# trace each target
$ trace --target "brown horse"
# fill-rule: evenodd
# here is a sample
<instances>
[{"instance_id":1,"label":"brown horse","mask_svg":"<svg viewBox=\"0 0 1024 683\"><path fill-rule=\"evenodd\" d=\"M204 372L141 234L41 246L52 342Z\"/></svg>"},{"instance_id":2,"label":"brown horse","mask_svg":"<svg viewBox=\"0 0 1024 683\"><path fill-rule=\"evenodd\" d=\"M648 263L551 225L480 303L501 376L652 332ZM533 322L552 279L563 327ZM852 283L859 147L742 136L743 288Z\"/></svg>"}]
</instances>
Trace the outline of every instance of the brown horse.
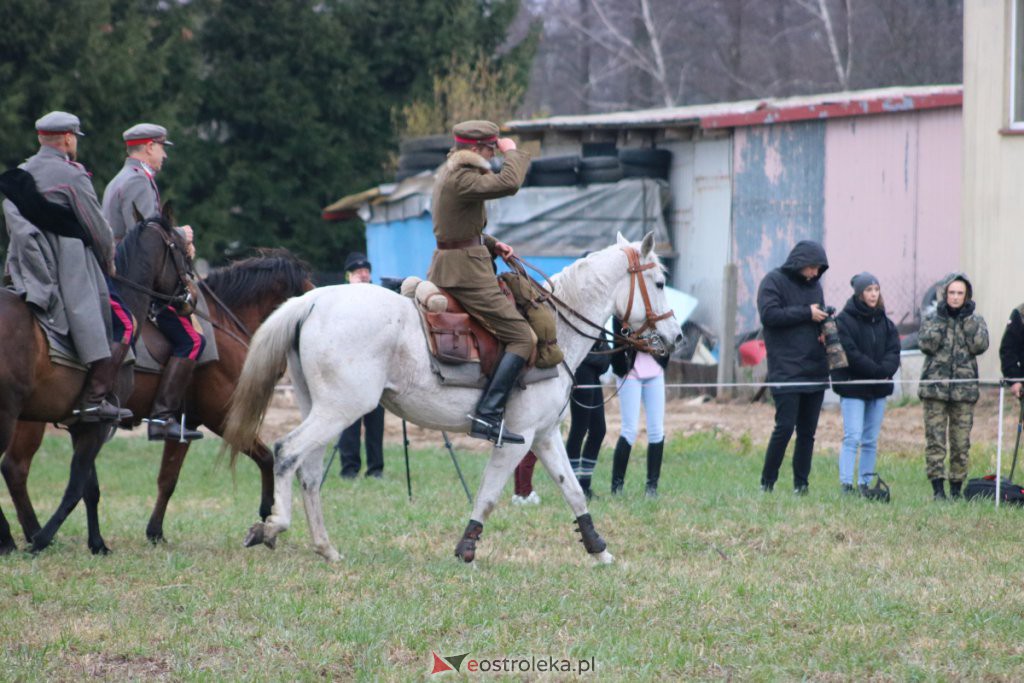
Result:
<instances>
[{"instance_id":1,"label":"brown horse","mask_svg":"<svg viewBox=\"0 0 1024 683\"><path fill-rule=\"evenodd\" d=\"M49 356L49 345L44 332L26 303L12 292L0 289L0 329L5 330L0 345L0 453L9 452L17 437L17 425L31 425L31 429L42 431L46 422L68 422L73 407L84 385L86 374L83 370L53 363ZM32 514L33 525L27 537L34 552L46 548L64 521L80 500L85 500L88 524L88 546L95 555L109 552L99 530L97 511L100 493L95 467L95 459L114 426L111 422L90 423L70 421L68 425L73 445L69 482L56 511L42 529ZM149 264L145 281L138 283L160 296L170 298L182 293L183 285L180 275L181 262L168 252L184 253L184 241L171 228L166 219L158 216L142 221L133 229L161 236L146 255ZM16 547L6 520L0 510L0 554L10 553Z\"/></svg>"},{"instance_id":2,"label":"brown horse","mask_svg":"<svg viewBox=\"0 0 1024 683\"><path fill-rule=\"evenodd\" d=\"M285 250L266 250L261 255L213 270L201 284L209 302L210 320L214 324L219 360L197 368L186 400L188 423L192 426L203 424L219 435L227 405L246 357L248 337L283 301L313 288L308 267ZM32 540L39 527L26 487L31 460L41 444L45 424L19 421L12 444L0 467L9 489L25 536ZM146 530L150 542L164 541L163 519L189 448L189 442L166 441L158 479L158 497ZM134 413L136 423L149 412L160 378L157 374L138 371L134 373L134 389L126 406ZM273 501L273 457L263 442L257 442L247 453L261 469L262 492L259 513L264 520L269 514Z\"/></svg>"}]
</instances>

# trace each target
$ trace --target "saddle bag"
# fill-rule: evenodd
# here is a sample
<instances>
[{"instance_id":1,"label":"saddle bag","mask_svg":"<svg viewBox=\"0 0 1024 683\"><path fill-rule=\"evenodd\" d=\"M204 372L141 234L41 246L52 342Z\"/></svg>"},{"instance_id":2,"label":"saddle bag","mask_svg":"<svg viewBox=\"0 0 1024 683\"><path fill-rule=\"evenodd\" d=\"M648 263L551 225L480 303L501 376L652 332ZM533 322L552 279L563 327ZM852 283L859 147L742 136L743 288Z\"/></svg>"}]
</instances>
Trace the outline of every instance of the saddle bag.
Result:
<instances>
[{"instance_id":1,"label":"saddle bag","mask_svg":"<svg viewBox=\"0 0 1024 683\"><path fill-rule=\"evenodd\" d=\"M996 493L996 479L995 474L968 480L963 493L965 499L983 499L994 500ZM1007 478L1003 478L1000 484L1000 502L1018 505L1024 505L1024 489Z\"/></svg>"},{"instance_id":2,"label":"saddle bag","mask_svg":"<svg viewBox=\"0 0 1024 683\"><path fill-rule=\"evenodd\" d=\"M550 307L545 304L546 299L545 292L539 289L532 279L520 273L507 272L498 277L511 292L517 308L530 325L537 337L537 350L535 367L542 369L554 367L563 361L564 355L557 344L555 315Z\"/></svg>"},{"instance_id":3,"label":"saddle bag","mask_svg":"<svg viewBox=\"0 0 1024 683\"><path fill-rule=\"evenodd\" d=\"M442 361L454 363L468 362L472 359L472 349L475 345L475 338L471 331L469 315L465 313L439 312L427 312L426 317L430 333L435 345L437 358Z\"/></svg>"}]
</instances>

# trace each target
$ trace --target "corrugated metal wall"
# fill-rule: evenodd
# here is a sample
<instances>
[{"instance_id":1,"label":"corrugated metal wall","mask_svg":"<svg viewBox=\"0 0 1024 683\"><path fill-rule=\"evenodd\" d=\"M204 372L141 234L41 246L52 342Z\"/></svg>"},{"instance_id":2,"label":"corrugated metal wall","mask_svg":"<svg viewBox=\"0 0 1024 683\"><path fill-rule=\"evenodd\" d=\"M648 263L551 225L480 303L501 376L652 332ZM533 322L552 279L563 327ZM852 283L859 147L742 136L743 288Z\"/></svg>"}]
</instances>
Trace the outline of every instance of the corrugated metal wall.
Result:
<instances>
[{"instance_id":1,"label":"corrugated metal wall","mask_svg":"<svg viewBox=\"0 0 1024 683\"><path fill-rule=\"evenodd\" d=\"M738 269L737 332L741 334L760 326L756 308L756 294L759 283L768 271L782 264L794 244L805 239L821 241L823 237L825 140L825 122L813 121L735 129L733 138L732 239L732 255Z\"/></svg>"},{"instance_id":2,"label":"corrugated metal wall","mask_svg":"<svg viewBox=\"0 0 1024 683\"><path fill-rule=\"evenodd\" d=\"M895 322L913 322L925 292L937 280L957 267L959 261L961 145L961 112L947 109L832 120L826 124L825 146L824 243L832 267L823 281L827 302L840 309L851 294L850 277L864 270L879 277L888 313Z\"/></svg>"}]
</instances>

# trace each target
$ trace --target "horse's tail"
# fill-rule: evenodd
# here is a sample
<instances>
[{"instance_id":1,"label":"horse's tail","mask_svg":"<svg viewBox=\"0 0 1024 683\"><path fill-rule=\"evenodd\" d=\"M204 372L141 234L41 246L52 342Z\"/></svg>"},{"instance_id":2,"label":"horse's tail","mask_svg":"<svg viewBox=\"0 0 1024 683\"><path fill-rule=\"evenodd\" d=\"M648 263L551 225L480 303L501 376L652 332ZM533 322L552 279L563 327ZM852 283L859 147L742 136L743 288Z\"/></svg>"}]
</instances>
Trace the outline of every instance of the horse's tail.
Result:
<instances>
[{"instance_id":1,"label":"horse's tail","mask_svg":"<svg viewBox=\"0 0 1024 683\"><path fill-rule=\"evenodd\" d=\"M310 296L304 296L288 300L260 325L252 339L240 377L230 400L230 406L225 419L222 437L231 451L231 462L233 467L238 452L248 450L256 440L268 405L278 380L287 368L287 354L297 342L300 326L312 309L316 298Z\"/></svg>"}]
</instances>

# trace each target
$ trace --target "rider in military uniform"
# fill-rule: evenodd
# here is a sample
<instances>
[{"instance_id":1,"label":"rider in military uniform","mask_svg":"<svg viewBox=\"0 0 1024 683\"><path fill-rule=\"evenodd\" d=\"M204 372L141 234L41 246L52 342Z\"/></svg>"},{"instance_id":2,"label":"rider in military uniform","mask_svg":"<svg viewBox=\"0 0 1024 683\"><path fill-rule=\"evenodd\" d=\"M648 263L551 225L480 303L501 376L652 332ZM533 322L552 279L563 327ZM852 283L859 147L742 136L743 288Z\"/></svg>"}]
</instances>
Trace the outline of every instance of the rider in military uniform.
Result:
<instances>
[{"instance_id":1,"label":"rider in military uniform","mask_svg":"<svg viewBox=\"0 0 1024 683\"><path fill-rule=\"evenodd\" d=\"M73 413L83 422L113 421L130 418L130 411L117 408L105 399L114 386L119 367L129 347L119 339L110 340L111 319L129 317L108 295L108 278L114 274L114 242L111 230L103 216L88 171L76 162L79 136L83 135L78 116L55 110L34 122L41 150L18 167L31 176L36 190L54 210L73 216L79 238L56 233L55 222L37 215L35 223L23 215L12 199L5 200L3 205L10 241L6 270L14 290L22 296L45 327L57 334L69 336L79 358L89 368L85 388Z\"/></svg>"},{"instance_id":2,"label":"rider in military uniform","mask_svg":"<svg viewBox=\"0 0 1024 683\"><path fill-rule=\"evenodd\" d=\"M122 134L128 155L121 170L108 185L103 196L103 211L112 228L116 239L119 243L136 223L136 214L147 218L161 213L159 191L155 178L167 157L166 147L173 146L164 127L148 123L141 123L131 127ZM178 420L197 361L205 345L205 338L194 326L190 317L180 314L173 306L162 304L156 305L154 322L163 335L171 342L172 352L164 369L151 411L148 427L148 439L153 440L193 440L202 438L202 432L185 428ZM176 228L182 232L191 249L191 227ZM144 317L150 311L136 311Z\"/></svg>"},{"instance_id":3,"label":"rider in military uniform","mask_svg":"<svg viewBox=\"0 0 1024 683\"><path fill-rule=\"evenodd\" d=\"M534 350L536 339L529 325L498 287L493 260L497 256L509 257L514 253L511 247L482 232L487 222L485 201L515 194L524 181L529 163L529 155L517 149L513 140L498 137L498 125L487 121L467 121L454 126L454 146L436 179L432 204L434 231L437 244L427 278L453 295L468 313L505 344L505 350L471 417L471 436L496 442L525 443L522 436L504 430L503 414L506 402L517 377ZM492 172L490 162L497 150L506 156L500 173Z\"/></svg>"}]
</instances>

